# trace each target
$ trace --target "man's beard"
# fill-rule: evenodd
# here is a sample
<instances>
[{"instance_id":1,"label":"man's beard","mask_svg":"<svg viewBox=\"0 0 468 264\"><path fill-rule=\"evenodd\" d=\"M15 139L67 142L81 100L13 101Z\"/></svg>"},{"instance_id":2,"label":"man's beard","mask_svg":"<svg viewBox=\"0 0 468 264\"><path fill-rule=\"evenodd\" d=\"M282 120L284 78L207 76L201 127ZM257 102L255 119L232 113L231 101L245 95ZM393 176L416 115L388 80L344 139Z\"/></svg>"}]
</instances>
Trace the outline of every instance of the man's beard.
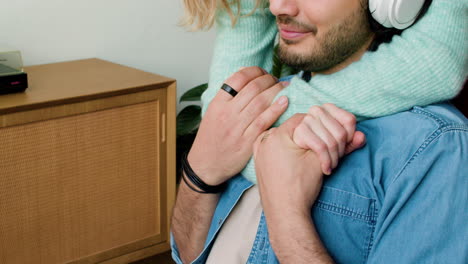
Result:
<instances>
[{"instance_id":1,"label":"man's beard","mask_svg":"<svg viewBox=\"0 0 468 264\"><path fill-rule=\"evenodd\" d=\"M315 72L326 70L340 64L364 46L372 35L367 20L366 11L363 7L358 10L333 27L322 36L318 37L316 40L317 45L304 50L299 53L289 50L289 45L294 45L295 41L281 39L278 51L278 56L282 62L294 68L301 70ZM280 24L289 24L302 25L290 17L278 16L276 21ZM317 31L312 31L316 36ZM313 25L308 27L315 28Z\"/></svg>"}]
</instances>

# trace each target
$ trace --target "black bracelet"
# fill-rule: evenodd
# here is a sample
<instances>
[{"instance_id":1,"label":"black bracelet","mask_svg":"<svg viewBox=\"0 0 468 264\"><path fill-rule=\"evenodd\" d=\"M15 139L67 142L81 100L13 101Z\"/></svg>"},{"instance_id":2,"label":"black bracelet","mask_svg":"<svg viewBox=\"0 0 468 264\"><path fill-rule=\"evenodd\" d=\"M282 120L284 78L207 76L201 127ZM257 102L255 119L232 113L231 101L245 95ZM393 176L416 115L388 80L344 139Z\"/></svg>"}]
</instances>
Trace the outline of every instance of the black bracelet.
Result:
<instances>
[{"instance_id":1,"label":"black bracelet","mask_svg":"<svg viewBox=\"0 0 468 264\"><path fill-rule=\"evenodd\" d=\"M186 152L182 157L182 162L181 162L183 173L186 177L185 178L183 174L182 177L184 181L190 189L199 193L219 193L224 191L227 185L227 182L222 183L218 185L209 185L204 182L196 175L191 167L188 162L187 158L188 154ZM195 189L192 185L193 185L199 189L199 190ZM191 184L188 183L187 179L189 180Z\"/></svg>"}]
</instances>

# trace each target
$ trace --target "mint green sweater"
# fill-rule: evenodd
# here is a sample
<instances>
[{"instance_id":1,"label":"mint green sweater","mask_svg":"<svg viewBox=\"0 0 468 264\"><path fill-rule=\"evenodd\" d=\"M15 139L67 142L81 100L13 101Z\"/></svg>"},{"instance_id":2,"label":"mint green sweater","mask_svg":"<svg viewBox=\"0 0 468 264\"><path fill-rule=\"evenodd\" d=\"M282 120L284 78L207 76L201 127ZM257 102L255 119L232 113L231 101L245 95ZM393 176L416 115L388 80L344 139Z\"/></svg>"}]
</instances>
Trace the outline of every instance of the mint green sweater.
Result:
<instances>
[{"instance_id":1,"label":"mint green sweater","mask_svg":"<svg viewBox=\"0 0 468 264\"><path fill-rule=\"evenodd\" d=\"M434 0L429 10L419 22L404 31L401 36L395 36L391 43L380 45L378 51L366 53L359 61L332 75L315 75L308 83L295 76L288 86L276 96L286 95L289 99L289 107L275 125L279 125L296 113L306 113L311 106L332 103L354 114L360 120L383 116L406 110L416 105L426 105L453 98L460 90L467 76L468 70L468 0ZM260 8L253 15L241 18L233 29L230 18L225 11L219 11L216 20L217 34L213 59L210 70L209 87L202 97L203 113L224 80L243 66L259 66L271 72L273 48L277 30L274 16L265 8ZM242 173L246 178L255 183L256 181L253 159L251 159ZM241 14L248 14L252 10L255 0L242 0Z\"/></svg>"}]
</instances>

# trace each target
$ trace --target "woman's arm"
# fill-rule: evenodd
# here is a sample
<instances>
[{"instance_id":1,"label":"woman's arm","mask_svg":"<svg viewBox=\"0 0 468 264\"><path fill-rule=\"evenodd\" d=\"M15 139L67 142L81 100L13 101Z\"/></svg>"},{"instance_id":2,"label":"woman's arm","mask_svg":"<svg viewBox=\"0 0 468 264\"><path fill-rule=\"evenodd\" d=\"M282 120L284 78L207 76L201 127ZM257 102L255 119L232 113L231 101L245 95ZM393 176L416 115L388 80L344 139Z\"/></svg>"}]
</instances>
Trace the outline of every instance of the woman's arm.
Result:
<instances>
[{"instance_id":1,"label":"woman's arm","mask_svg":"<svg viewBox=\"0 0 468 264\"><path fill-rule=\"evenodd\" d=\"M253 66L259 66L269 71L272 67L272 59L274 42L277 32L275 18L266 7L266 2L261 7L257 8L254 13L249 16L240 18L233 29L231 25L231 19L227 12L223 10L219 10L216 18L216 28L217 32L213 58L210 69L209 87L202 97L203 107L203 113L205 113L208 105L224 81L232 74L238 71L240 67ZM246 15L250 13L255 6L255 0L242 0L241 15Z\"/></svg>"},{"instance_id":2,"label":"woman's arm","mask_svg":"<svg viewBox=\"0 0 468 264\"><path fill-rule=\"evenodd\" d=\"M330 76L317 75L308 83L298 78L294 78L289 86L277 96L287 95L291 101L288 111L279 119L280 123L298 112L306 112L311 106L330 102L356 115L359 120L391 114L408 109L415 105L425 105L449 99L458 93L467 75L468 39L468 0L438 0L433 2L427 13L419 22L403 32L402 36L395 36L390 44L382 44L377 52L367 52L361 60ZM242 66L257 65L270 71L272 66L272 53L276 29L275 18L267 10L260 8L251 16L240 18L238 24L232 29L229 16L223 12L218 12L217 23L218 32L210 74L209 87L202 99L205 109L224 80ZM243 1L241 13L246 14L252 10L254 1Z\"/></svg>"}]
</instances>

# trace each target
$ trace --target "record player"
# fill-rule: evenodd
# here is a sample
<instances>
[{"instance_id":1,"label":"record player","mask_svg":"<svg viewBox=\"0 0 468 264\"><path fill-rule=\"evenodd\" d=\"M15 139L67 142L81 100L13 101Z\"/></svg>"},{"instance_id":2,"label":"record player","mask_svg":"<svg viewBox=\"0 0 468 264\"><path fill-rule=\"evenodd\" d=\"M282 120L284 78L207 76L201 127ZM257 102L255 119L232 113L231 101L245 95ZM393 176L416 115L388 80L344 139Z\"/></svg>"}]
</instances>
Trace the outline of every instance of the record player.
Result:
<instances>
[{"instance_id":1,"label":"record player","mask_svg":"<svg viewBox=\"0 0 468 264\"><path fill-rule=\"evenodd\" d=\"M20 92L24 91L28 86L27 73L23 71L23 65L20 51L5 47L6 46L0 46L0 94L4 94Z\"/></svg>"}]
</instances>

